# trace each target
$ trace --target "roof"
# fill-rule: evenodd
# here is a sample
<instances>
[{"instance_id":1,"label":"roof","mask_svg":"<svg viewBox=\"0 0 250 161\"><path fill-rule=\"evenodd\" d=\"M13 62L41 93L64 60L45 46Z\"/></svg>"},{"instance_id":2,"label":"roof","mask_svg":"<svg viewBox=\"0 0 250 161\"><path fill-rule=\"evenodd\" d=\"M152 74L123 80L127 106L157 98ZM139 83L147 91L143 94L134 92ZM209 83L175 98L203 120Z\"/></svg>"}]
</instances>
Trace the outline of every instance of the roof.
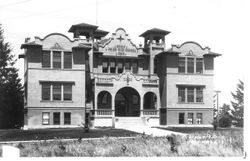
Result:
<instances>
[{"instance_id":1,"label":"roof","mask_svg":"<svg viewBox=\"0 0 250 161\"><path fill-rule=\"evenodd\" d=\"M26 48L30 46L43 46L39 44L34 41L26 43L25 43L21 45L21 49Z\"/></svg>"},{"instance_id":2,"label":"roof","mask_svg":"<svg viewBox=\"0 0 250 161\"><path fill-rule=\"evenodd\" d=\"M151 55L145 52L142 52L144 53L137 55L140 56L149 56Z\"/></svg>"},{"instance_id":3,"label":"roof","mask_svg":"<svg viewBox=\"0 0 250 161\"><path fill-rule=\"evenodd\" d=\"M94 36L96 39L101 39L99 38L104 37L110 32L98 29L96 31L95 29Z\"/></svg>"},{"instance_id":4,"label":"roof","mask_svg":"<svg viewBox=\"0 0 250 161\"><path fill-rule=\"evenodd\" d=\"M73 32L78 28L82 28L93 29L95 30L99 27L97 26L85 23L79 23L81 24L76 24L71 26L68 32Z\"/></svg>"},{"instance_id":5,"label":"roof","mask_svg":"<svg viewBox=\"0 0 250 161\"><path fill-rule=\"evenodd\" d=\"M89 50L93 48L89 45L87 44L79 44L79 45L72 47L75 48L80 48Z\"/></svg>"},{"instance_id":6,"label":"roof","mask_svg":"<svg viewBox=\"0 0 250 161\"><path fill-rule=\"evenodd\" d=\"M182 52L175 51L171 48L170 48L166 50L157 54L156 56L159 56L163 54L179 54Z\"/></svg>"},{"instance_id":7,"label":"roof","mask_svg":"<svg viewBox=\"0 0 250 161\"><path fill-rule=\"evenodd\" d=\"M111 39L103 39L98 42L98 43L103 45L109 41Z\"/></svg>"},{"instance_id":8,"label":"roof","mask_svg":"<svg viewBox=\"0 0 250 161\"><path fill-rule=\"evenodd\" d=\"M153 29L148 30L141 34L140 37L145 37L149 35L150 34L161 34L165 36L166 35L170 33L171 32L161 29L157 28L153 28Z\"/></svg>"},{"instance_id":9,"label":"roof","mask_svg":"<svg viewBox=\"0 0 250 161\"><path fill-rule=\"evenodd\" d=\"M208 54L204 54L204 56L212 56L216 57L217 56L221 56L222 54L215 53L213 52L209 52Z\"/></svg>"}]
</instances>

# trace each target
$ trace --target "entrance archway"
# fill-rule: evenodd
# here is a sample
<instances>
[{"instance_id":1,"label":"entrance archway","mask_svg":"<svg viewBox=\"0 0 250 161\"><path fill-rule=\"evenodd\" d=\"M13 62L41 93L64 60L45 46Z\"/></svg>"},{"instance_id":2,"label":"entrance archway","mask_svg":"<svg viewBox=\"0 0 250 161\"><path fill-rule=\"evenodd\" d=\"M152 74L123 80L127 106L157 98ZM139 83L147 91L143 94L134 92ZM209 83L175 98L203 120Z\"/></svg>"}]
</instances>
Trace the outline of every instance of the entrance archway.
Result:
<instances>
[{"instance_id":1,"label":"entrance archway","mask_svg":"<svg viewBox=\"0 0 250 161\"><path fill-rule=\"evenodd\" d=\"M133 88L129 87L126 87L122 88L116 93L115 98L115 116L122 117L138 117L140 114L140 96L138 92Z\"/></svg>"}]
</instances>

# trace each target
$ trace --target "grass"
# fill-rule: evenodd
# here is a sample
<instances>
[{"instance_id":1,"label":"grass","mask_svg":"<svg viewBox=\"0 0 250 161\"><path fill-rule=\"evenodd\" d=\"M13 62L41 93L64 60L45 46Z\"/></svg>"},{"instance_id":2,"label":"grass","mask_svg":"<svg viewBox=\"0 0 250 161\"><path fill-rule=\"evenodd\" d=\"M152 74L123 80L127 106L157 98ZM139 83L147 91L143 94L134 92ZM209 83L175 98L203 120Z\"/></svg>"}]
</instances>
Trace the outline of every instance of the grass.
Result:
<instances>
[{"instance_id":1,"label":"grass","mask_svg":"<svg viewBox=\"0 0 250 161\"><path fill-rule=\"evenodd\" d=\"M138 135L134 138L124 139L105 137L103 137L97 140L86 140L70 141L64 142L59 140L52 142L48 142L44 141L33 143L25 143L13 144L21 149L21 156L26 157L39 157L62 156L71 156L94 157L112 157L125 156L134 157L138 156L142 157L155 156L243 156L243 130L237 130L232 132L232 130L225 130L215 131L209 130L207 131L191 132L186 136L177 136L159 137L155 137L143 135Z\"/></svg>"},{"instance_id":2,"label":"grass","mask_svg":"<svg viewBox=\"0 0 250 161\"><path fill-rule=\"evenodd\" d=\"M16 141L37 140L46 140L58 138L60 139L83 138L98 138L106 136L112 137L121 136L125 136L123 137L130 136L134 136L138 134L134 132L120 129L106 128L95 129L91 129L88 133L84 133L83 129L79 128L75 128L73 129L46 129L26 130L13 129L11 130L0 130L0 141Z\"/></svg>"},{"instance_id":3,"label":"grass","mask_svg":"<svg viewBox=\"0 0 250 161\"><path fill-rule=\"evenodd\" d=\"M232 132L243 131L243 129L241 128L218 128L217 130L213 130L213 128L203 127L169 127L167 128L158 128L160 129L177 132L185 133L189 134L196 133L206 133L210 131L212 131L216 133L225 132Z\"/></svg>"}]
</instances>

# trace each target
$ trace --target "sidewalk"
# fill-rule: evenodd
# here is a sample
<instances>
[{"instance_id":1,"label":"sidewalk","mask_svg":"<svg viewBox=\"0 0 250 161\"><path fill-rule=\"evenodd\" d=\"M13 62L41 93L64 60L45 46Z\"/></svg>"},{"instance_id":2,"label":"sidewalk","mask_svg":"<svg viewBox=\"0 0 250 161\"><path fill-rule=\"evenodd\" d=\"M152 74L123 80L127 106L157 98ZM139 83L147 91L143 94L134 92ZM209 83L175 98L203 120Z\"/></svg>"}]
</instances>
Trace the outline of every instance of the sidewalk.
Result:
<instances>
[{"instance_id":1,"label":"sidewalk","mask_svg":"<svg viewBox=\"0 0 250 161\"><path fill-rule=\"evenodd\" d=\"M143 134L143 133L147 135L157 136L158 137L163 136L167 136L172 134L176 135L180 135L184 136L188 134L181 133L179 132L175 132L167 130L160 129L156 128L152 128L147 126L134 126L132 127L123 127L123 129L139 133Z\"/></svg>"}]
</instances>

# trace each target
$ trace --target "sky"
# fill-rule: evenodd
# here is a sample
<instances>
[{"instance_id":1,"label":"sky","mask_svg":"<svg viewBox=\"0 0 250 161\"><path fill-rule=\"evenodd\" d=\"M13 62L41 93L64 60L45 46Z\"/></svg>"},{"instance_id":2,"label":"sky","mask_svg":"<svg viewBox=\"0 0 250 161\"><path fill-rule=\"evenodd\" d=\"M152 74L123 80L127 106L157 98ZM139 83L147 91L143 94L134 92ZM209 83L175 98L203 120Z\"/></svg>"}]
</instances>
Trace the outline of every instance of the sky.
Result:
<instances>
[{"instance_id":1,"label":"sky","mask_svg":"<svg viewBox=\"0 0 250 161\"><path fill-rule=\"evenodd\" d=\"M245 81L247 74L247 60L249 52L246 48L249 42L247 40L250 28L248 15L250 15L249 10L249 0L0 0L0 22L4 30L4 34L6 41L11 43L11 46L16 57L23 52L20 47L26 37L31 37L38 36L42 38L47 35L54 32L62 33L73 39L73 35L67 32L71 25L83 22L99 26L99 28L110 32L108 38L119 27L124 28L132 40L136 44L143 43L143 39L138 36L146 30L156 27L172 32L166 38L166 44L168 49L173 44L178 44L180 45L186 41L193 41L197 42L203 47L207 46L211 48L211 51L222 54L222 56L216 58L215 63L215 77L214 75L215 90L220 90L219 103L221 105L225 103L229 104L232 99L231 95L231 91L235 91L239 79ZM19 75L23 80L23 59L19 59L15 65L19 70Z\"/></svg>"}]
</instances>

